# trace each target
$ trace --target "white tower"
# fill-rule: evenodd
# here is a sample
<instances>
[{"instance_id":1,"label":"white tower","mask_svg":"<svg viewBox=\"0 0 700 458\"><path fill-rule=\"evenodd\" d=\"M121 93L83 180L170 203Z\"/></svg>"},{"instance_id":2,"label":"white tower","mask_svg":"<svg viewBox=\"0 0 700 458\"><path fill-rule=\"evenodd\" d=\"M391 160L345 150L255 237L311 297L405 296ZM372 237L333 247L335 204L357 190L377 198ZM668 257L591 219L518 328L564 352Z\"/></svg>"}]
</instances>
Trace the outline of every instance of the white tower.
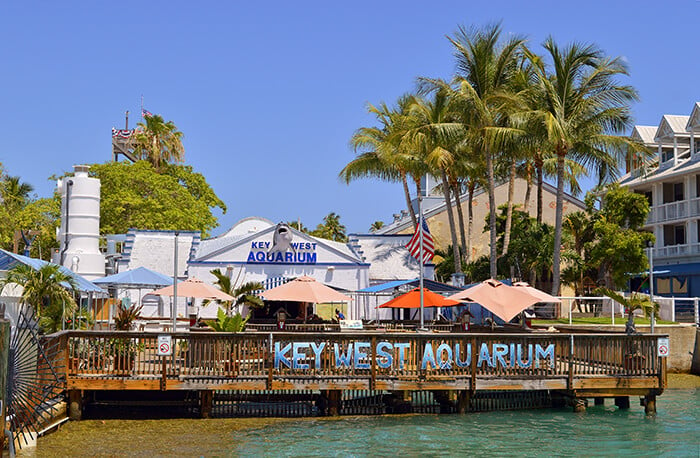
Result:
<instances>
[{"instance_id":1,"label":"white tower","mask_svg":"<svg viewBox=\"0 0 700 458\"><path fill-rule=\"evenodd\" d=\"M99 250L100 206L100 183L99 179L88 177L88 171L89 167L85 165L74 165L74 177L68 177L58 180L57 186L61 197L61 226L58 232L59 249L55 261L90 280L105 277L105 257Z\"/></svg>"}]
</instances>

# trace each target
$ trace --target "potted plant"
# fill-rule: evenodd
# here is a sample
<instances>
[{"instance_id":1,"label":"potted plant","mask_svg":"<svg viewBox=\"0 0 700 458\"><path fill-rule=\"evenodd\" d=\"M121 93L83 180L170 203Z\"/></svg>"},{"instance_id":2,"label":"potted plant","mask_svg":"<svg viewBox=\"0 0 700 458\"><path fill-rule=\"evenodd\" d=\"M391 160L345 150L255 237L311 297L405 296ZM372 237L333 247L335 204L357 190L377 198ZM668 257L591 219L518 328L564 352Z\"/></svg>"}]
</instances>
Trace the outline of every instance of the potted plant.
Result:
<instances>
[{"instance_id":1,"label":"potted plant","mask_svg":"<svg viewBox=\"0 0 700 458\"><path fill-rule=\"evenodd\" d=\"M628 298L607 288L597 288L594 293L603 295L623 305L628 316L625 329L627 335L631 335L638 334L634 321L634 313L638 310L644 311L645 316L650 317L651 315L658 316L658 304L652 301L648 295L633 292ZM644 365L646 357L641 353L638 342L632 342L627 347L623 356L623 366L625 370L632 371L640 370Z\"/></svg>"},{"instance_id":2,"label":"potted plant","mask_svg":"<svg viewBox=\"0 0 700 458\"><path fill-rule=\"evenodd\" d=\"M219 308L217 314L217 319L206 322L215 332L230 332L235 333L243 331L250 317L250 315L243 317L239 312L229 316L222 308ZM228 372L232 371L237 372L238 368L237 365L238 361L233 360L233 353L230 344L227 344L227 349L230 356L224 364L224 370Z\"/></svg>"},{"instance_id":3,"label":"potted plant","mask_svg":"<svg viewBox=\"0 0 700 458\"><path fill-rule=\"evenodd\" d=\"M112 356L114 357L114 370L119 374L125 374L129 372L133 369L136 353L141 346L128 337L123 338L116 338L112 339L110 347ZM135 320L139 318L142 307L133 305L129 307L120 304L117 313L114 318L115 328L118 331L131 331L134 325Z\"/></svg>"}]
</instances>

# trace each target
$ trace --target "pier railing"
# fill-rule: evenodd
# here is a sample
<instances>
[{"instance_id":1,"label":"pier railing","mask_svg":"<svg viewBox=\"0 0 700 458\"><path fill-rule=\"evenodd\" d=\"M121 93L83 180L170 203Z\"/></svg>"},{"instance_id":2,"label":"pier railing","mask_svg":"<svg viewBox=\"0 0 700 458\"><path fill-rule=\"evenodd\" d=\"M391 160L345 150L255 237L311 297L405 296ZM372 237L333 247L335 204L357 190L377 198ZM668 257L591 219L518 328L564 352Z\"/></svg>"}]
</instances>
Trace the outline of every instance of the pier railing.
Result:
<instances>
[{"instance_id":1,"label":"pier railing","mask_svg":"<svg viewBox=\"0 0 700 458\"><path fill-rule=\"evenodd\" d=\"M662 335L559 334L391 333L370 332L352 333L250 332L237 334L205 332L179 333L65 331L51 336L60 340L68 388L77 389L165 389L205 389L211 386L220 386L224 389L296 389L301 386L317 389L362 389L421 389L428 386L432 389L605 389L618 387L663 388L665 384L664 359L657 356L657 341ZM158 335L167 335L171 337L172 355L158 356Z\"/></svg>"}]
</instances>

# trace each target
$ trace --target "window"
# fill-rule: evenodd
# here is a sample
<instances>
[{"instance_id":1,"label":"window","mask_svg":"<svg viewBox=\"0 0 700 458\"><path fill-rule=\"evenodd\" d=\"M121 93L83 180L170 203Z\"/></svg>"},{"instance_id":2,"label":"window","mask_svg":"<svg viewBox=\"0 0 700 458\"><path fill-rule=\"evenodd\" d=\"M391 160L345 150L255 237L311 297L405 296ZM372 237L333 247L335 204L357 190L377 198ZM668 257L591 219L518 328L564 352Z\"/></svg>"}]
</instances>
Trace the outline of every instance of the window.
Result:
<instances>
[{"instance_id":1,"label":"window","mask_svg":"<svg viewBox=\"0 0 700 458\"><path fill-rule=\"evenodd\" d=\"M665 225L664 228L664 246L670 246L684 244L686 243L685 236L685 225Z\"/></svg>"},{"instance_id":2,"label":"window","mask_svg":"<svg viewBox=\"0 0 700 458\"><path fill-rule=\"evenodd\" d=\"M672 149L662 149L662 155L661 162L667 162L673 159L674 157L674 150Z\"/></svg>"}]
</instances>

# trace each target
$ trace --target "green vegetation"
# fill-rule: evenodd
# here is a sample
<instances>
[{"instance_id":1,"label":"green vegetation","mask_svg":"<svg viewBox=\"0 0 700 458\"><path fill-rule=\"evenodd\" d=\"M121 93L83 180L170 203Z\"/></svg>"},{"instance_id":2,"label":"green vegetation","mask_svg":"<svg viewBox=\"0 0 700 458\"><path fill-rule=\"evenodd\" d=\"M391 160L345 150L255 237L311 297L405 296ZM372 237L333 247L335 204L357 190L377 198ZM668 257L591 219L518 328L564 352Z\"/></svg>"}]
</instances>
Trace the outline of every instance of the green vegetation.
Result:
<instances>
[{"instance_id":1,"label":"green vegetation","mask_svg":"<svg viewBox=\"0 0 700 458\"><path fill-rule=\"evenodd\" d=\"M19 264L7 272L6 277L0 281L0 293L6 285L15 284L22 287L21 301L33 307L37 314L42 332L51 333L60 330L65 322L75 313L78 307L74 297L77 287L75 281L72 277L61 272L60 266L53 264L46 264L37 270L25 264Z\"/></svg>"},{"instance_id":2,"label":"green vegetation","mask_svg":"<svg viewBox=\"0 0 700 458\"><path fill-rule=\"evenodd\" d=\"M138 124L130 144L132 152L136 158L150 162L156 170L160 171L165 164L183 161L185 151L182 143L183 133L178 130L173 121L169 121L165 122L162 116L155 114L156 115L145 116L144 120Z\"/></svg>"},{"instance_id":3,"label":"green vegetation","mask_svg":"<svg viewBox=\"0 0 700 458\"><path fill-rule=\"evenodd\" d=\"M631 125L630 104L637 99L636 90L617 81L629 73L620 59L607 57L596 45L576 43L562 47L550 37L542 44L542 56L531 49L524 38L512 35L504 38L499 24L482 28L460 28L449 40L455 51L457 70L451 81L432 78L419 78L418 92L401 96L394 107L386 104L369 105L369 111L378 121L377 127L359 127L350 141L358 156L340 171L340 178L347 183L360 178L374 178L402 184L409 214L414 217L410 203L409 178L415 183L417 196L421 194L420 178L427 172L441 179L449 226L451 255L442 252L442 262L451 262L451 267L442 271L462 272L465 261L468 280L474 281L473 272L482 272L483 260L470 260L472 224L471 201L475 189L482 188L489 193L489 208L494 209L496 184L508 182L508 199L501 216L493 210L489 215L490 252L488 258L488 277L496 278L502 272L498 264L520 268L522 277L531 281L552 279L553 293L558 294L561 280L560 267L575 258L564 230L563 206L565 185L573 195L580 193L579 178L591 171L597 175L599 187L615 181L618 166L627 153L650 154L642 145L622 135ZM606 240L588 249L601 264L608 284L619 284L620 264L637 266L646 262L636 254L642 252L644 237L638 234L638 228L623 224L611 215L596 220L597 236ZM554 177L557 186L555 224L551 229L542 225L542 186L544 176ZM517 175L527 180L528 188L523 208L518 209L514 201L514 184ZM537 217L534 222L517 214L520 209L527 215L533 181L537 186ZM612 259L603 253L614 245L629 252L634 259ZM466 189L468 215L462 215L460 196ZM457 209L456 216L452 209L453 201ZM528 237L521 236L523 230L529 233Z\"/></svg>"},{"instance_id":4,"label":"green vegetation","mask_svg":"<svg viewBox=\"0 0 700 458\"><path fill-rule=\"evenodd\" d=\"M218 287L222 292L235 298L235 301L225 301L215 300L214 302L224 306L227 314L230 314L233 310L233 306L239 307L241 305L245 305L251 308L260 308L264 307L264 301L253 293L264 289L263 283L257 282L247 282L237 287L232 280L230 276L224 273L218 268L210 271L216 278L214 285ZM205 306L211 302L211 300L205 299L202 304Z\"/></svg>"},{"instance_id":5,"label":"green vegetation","mask_svg":"<svg viewBox=\"0 0 700 458\"><path fill-rule=\"evenodd\" d=\"M219 308L217 314L217 319L213 320L207 321L207 325L211 327L214 331L221 332L242 332L244 329L250 317L250 314L244 318L239 312L232 315L227 314L222 308Z\"/></svg>"},{"instance_id":6,"label":"green vegetation","mask_svg":"<svg viewBox=\"0 0 700 458\"><path fill-rule=\"evenodd\" d=\"M101 179L101 233L106 234L115 234L126 233L129 228L137 228L163 230L201 230L203 237L207 237L212 229L218 225L217 219L212 212L216 208L226 212L226 205L219 199L201 174L194 172L191 166L184 165L162 164L160 170L155 169L153 165L146 161L138 161L134 163L120 162L113 162L91 165L90 175Z\"/></svg>"},{"instance_id":7,"label":"green vegetation","mask_svg":"<svg viewBox=\"0 0 700 458\"><path fill-rule=\"evenodd\" d=\"M604 317L572 317L572 325L612 325L612 320L610 316ZM542 326L547 326L557 324L569 324L569 318L559 318L557 319L536 319L532 320L532 324ZM640 317L635 319L636 324L641 325L650 325L650 319L648 318ZM621 325L625 324L625 319L621 317L616 317L615 325ZM678 324L673 322L662 320L656 320L656 324Z\"/></svg>"},{"instance_id":8,"label":"green vegetation","mask_svg":"<svg viewBox=\"0 0 700 458\"><path fill-rule=\"evenodd\" d=\"M34 189L32 185L22 182L20 177L6 175L0 163L0 248L12 251L17 243L17 250L21 252L25 246L20 230L24 232L29 240L33 240L31 252L32 256L49 260L51 249L58 246L55 235L55 230L57 226L60 212L60 201L53 198L40 199L32 194Z\"/></svg>"}]
</instances>

